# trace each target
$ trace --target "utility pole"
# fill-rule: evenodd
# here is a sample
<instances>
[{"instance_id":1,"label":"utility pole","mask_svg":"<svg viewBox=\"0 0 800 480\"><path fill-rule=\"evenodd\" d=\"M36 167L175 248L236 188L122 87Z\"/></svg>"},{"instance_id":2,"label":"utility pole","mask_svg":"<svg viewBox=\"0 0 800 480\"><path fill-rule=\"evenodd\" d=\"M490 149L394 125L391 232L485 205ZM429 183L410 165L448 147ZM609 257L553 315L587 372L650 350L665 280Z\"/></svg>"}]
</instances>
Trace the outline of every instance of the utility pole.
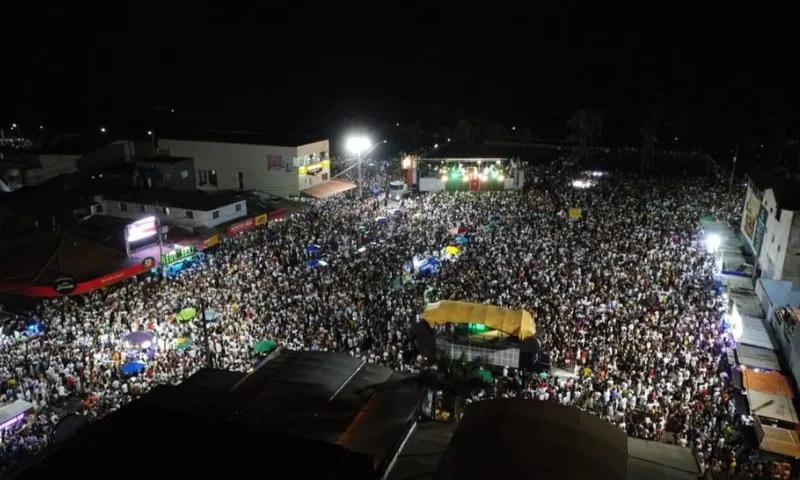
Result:
<instances>
[{"instance_id":1,"label":"utility pole","mask_svg":"<svg viewBox=\"0 0 800 480\"><path fill-rule=\"evenodd\" d=\"M200 317L203 327L204 343L205 352L206 368L212 368L211 356L209 336L206 315L206 307L205 300L201 297L201 306Z\"/></svg>"},{"instance_id":2,"label":"utility pole","mask_svg":"<svg viewBox=\"0 0 800 480\"><path fill-rule=\"evenodd\" d=\"M741 141L736 145L736 146L732 161L732 165L731 174L729 182L728 193L731 193L733 184L735 171L739 148Z\"/></svg>"},{"instance_id":3,"label":"utility pole","mask_svg":"<svg viewBox=\"0 0 800 480\"><path fill-rule=\"evenodd\" d=\"M162 227L160 219L161 209L159 202L156 202L156 216L155 214L157 235L159 251L159 262L161 269L161 275L162 279L166 281L167 278L166 273L166 267L163 263L163 248Z\"/></svg>"}]
</instances>

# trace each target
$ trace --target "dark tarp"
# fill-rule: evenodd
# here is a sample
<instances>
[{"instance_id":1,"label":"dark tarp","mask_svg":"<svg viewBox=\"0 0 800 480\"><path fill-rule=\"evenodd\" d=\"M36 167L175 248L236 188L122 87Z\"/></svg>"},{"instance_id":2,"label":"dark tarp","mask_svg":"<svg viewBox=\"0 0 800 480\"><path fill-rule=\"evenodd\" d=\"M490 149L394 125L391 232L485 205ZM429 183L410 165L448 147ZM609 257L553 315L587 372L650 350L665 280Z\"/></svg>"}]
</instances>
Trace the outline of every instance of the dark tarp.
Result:
<instances>
[{"instance_id":1,"label":"dark tarp","mask_svg":"<svg viewBox=\"0 0 800 480\"><path fill-rule=\"evenodd\" d=\"M499 399L469 405L438 467L436 477L443 480L473 478L558 478L625 479L627 475L627 434L606 421L578 409L541 401L518 399Z\"/></svg>"}]
</instances>

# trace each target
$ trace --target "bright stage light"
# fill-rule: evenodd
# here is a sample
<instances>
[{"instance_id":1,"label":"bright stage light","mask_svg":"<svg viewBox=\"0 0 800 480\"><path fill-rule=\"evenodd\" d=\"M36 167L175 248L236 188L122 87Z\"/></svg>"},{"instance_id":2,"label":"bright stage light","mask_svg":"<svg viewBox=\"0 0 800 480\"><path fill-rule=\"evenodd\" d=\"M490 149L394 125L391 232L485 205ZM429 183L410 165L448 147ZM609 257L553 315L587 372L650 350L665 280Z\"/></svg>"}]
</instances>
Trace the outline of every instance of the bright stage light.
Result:
<instances>
[{"instance_id":1,"label":"bright stage light","mask_svg":"<svg viewBox=\"0 0 800 480\"><path fill-rule=\"evenodd\" d=\"M481 182L486 182L488 179L487 175L483 174L481 174L480 177L479 176Z\"/></svg>"},{"instance_id":2,"label":"bright stage light","mask_svg":"<svg viewBox=\"0 0 800 480\"><path fill-rule=\"evenodd\" d=\"M128 242L133 242L157 235L155 217L146 217L128 225L126 238Z\"/></svg>"},{"instance_id":3,"label":"bright stage light","mask_svg":"<svg viewBox=\"0 0 800 480\"><path fill-rule=\"evenodd\" d=\"M705 240L707 249L709 253L716 253L721 245L721 237L717 234L709 234Z\"/></svg>"},{"instance_id":4,"label":"bright stage light","mask_svg":"<svg viewBox=\"0 0 800 480\"><path fill-rule=\"evenodd\" d=\"M498 180L502 182L503 181L505 180L505 176L501 174L498 176Z\"/></svg>"},{"instance_id":5,"label":"bright stage light","mask_svg":"<svg viewBox=\"0 0 800 480\"><path fill-rule=\"evenodd\" d=\"M585 189L592 187L592 183L588 181L580 180L575 180L571 183L574 188Z\"/></svg>"},{"instance_id":6,"label":"bright stage light","mask_svg":"<svg viewBox=\"0 0 800 480\"><path fill-rule=\"evenodd\" d=\"M738 341L741 337L743 333L743 324L742 319L740 315L736 306L734 305L733 310L728 314L728 319L734 339L734 340Z\"/></svg>"},{"instance_id":7,"label":"bright stage light","mask_svg":"<svg viewBox=\"0 0 800 480\"><path fill-rule=\"evenodd\" d=\"M448 177L446 174L441 176L441 181L443 182L447 182L448 178Z\"/></svg>"},{"instance_id":8,"label":"bright stage light","mask_svg":"<svg viewBox=\"0 0 800 480\"><path fill-rule=\"evenodd\" d=\"M346 143L346 147L348 151L354 154L360 154L368 150L371 146L371 141L367 137L363 136L352 136L347 139Z\"/></svg>"}]
</instances>

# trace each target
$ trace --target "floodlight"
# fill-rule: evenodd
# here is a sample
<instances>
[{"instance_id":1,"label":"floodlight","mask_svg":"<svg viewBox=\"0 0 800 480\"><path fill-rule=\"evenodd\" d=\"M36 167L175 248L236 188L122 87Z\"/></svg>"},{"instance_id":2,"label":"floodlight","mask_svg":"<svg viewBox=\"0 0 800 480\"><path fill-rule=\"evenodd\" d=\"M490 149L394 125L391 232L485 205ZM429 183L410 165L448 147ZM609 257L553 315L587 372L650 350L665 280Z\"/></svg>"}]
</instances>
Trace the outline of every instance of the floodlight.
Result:
<instances>
[{"instance_id":1,"label":"floodlight","mask_svg":"<svg viewBox=\"0 0 800 480\"><path fill-rule=\"evenodd\" d=\"M354 154L360 154L368 150L371 146L371 141L367 137L363 136L352 136L347 139L346 143L346 147L348 151Z\"/></svg>"}]
</instances>

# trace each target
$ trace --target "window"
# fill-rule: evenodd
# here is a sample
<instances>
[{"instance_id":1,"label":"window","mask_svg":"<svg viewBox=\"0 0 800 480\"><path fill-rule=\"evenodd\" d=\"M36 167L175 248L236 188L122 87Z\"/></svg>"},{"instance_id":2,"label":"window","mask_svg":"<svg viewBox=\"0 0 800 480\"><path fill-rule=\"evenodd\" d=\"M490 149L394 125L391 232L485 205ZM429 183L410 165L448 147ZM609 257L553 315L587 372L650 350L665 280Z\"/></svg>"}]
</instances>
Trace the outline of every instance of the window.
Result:
<instances>
[{"instance_id":1,"label":"window","mask_svg":"<svg viewBox=\"0 0 800 480\"><path fill-rule=\"evenodd\" d=\"M329 178L329 174L327 173L323 173L322 175L322 179L323 181L327 181Z\"/></svg>"},{"instance_id":2,"label":"window","mask_svg":"<svg viewBox=\"0 0 800 480\"><path fill-rule=\"evenodd\" d=\"M220 215L218 210L216 210L212 212L212 218L214 219L218 219Z\"/></svg>"},{"instance_id":3,"label":"window","mask_svg":"<svg viewBox=\"0 0 800 480\"><path fill-rule=\"evenodd\" d=\"M187 179L188 177L188 170L182 170L180 175L182 179Z\"/></svg>"},{"instance_id":4,"label":"window","mask_svg":"<svg viewBox=\"0 0 800 480\"><path fill-rule=\"evenodd\" d=\"M161 210L162 214L166 215L170 215L170 211L169 207L161 207Z\"/></svg>"},{"instance_id":5,"label":"window","mask_svg":"<svg viewBox=\"0 0 800 480\"><path fill-rule=\"evenodd\" d=\"M198 169L197 171L198 181L197 179L198 183L199 186L203 186L208 184L208 173L207 171L202 169Z\"/></svg>"},{"instance_id":6,"label":"window","mask_svg":"<svg viewBox=\"0 0 800 480\"><path fill-rule=\"evenodd\" d=\"M781 249L780 243L777 248L777 252L779 253L780 251L780 247Z\"/></svg>"},{"instance_id":7,"label":"window","mask_svg":"<svg viewBox=\"0 0 800 480\"><path fill-rule=\"evenodd\" d=\"M128 211L127 204L123 202L121 202L120 201L119 206L120 211L125 212L127 212Z\"/></svg>"},{"instance_id":8,"label":"window","mask_svg":"<svg viewBox=\"0 0 800 480\"><path fill-rule=\"evenodd\" d=\"M186 210L185 213L186 218L188 219L192 219L194 218L193 211L191 210Z\"/></svg>"},{"instance_id":9,"label":"window","mask_svg":"<svg viewBox=\"0 0 800 480\"><path fill-rule=\"evenodd\" d=\"M243 172L237 172L237 178L238 188L241 190L245 189L244 188L244 177Z\"/></svg>"},{"instance_id":10,"label":"window","mask_svg":"<svg viewBox=\"0 0 800 480\"><path fill-rule=\"evenodd\" d=\"M320 152L320 159L322 160L326 160L328 157L328 152L324 151Z\"/></svg>"},{"instance_id":11,"label":"window","mask_svg":"<svg viewBox=\"0 0 800 480\"><path fill-rule=\"evenodd\" d=\"M95 213L99 213L103 212L103 205L101 204L96 204L95 207Z\"/></svg>"},{"instance_id":12,"label":"window","mask_svg":"<svg viewBox=\"0 0 800 480\"><path fill-rule=\"evenodd\" d=\"M240 203L236 203L238 204L235 204L235 211L237 212L241 212L242 210L242 205Z\"/></svg>"},{"instance_id":13,"label":"window","mask_svg":"<svg viewBox=\"0 0 800 480\"><path fill-rule=\"evenodd\" d=\"M208 173L208 181L209 185L216 187L218 186L218 182L217 173L215 170L210 170Z\"/></svg>"},{"instance_id":14,"label":"window","mask_svg":"<svg viewBox=\"0 0 800 480\"><path fill-rule=\"evenodd\" d=\"M146 205L142 204L139 205L139 210L141 213L145 213L146 211Z\"/></svg>"}]
</instances>

